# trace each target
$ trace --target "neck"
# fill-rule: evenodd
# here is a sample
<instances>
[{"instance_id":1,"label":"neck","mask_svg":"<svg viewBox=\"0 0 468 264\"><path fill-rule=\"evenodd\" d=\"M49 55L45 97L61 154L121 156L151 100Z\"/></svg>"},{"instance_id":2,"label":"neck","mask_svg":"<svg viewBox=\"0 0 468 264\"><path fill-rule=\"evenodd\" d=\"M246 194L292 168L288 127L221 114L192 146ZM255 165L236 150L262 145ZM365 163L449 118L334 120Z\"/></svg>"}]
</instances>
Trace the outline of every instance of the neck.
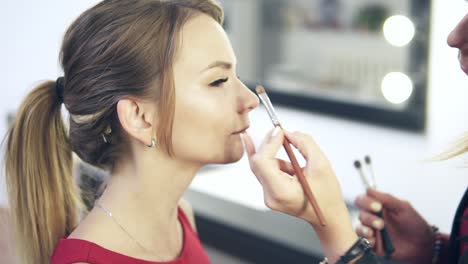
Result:
<instances>
[{"instance_id":1,"label":"neck","mask_svg":"<svg viewBox=\"0 0 468 264\"><path fill-rule=\"evenodd\" d=\"M123 226L141 243L152 247L156 247L158 243L156 240L162 241L161 237L170 238L174 238L180 228L177 216L179 202L192 180L198 170L201 166L181 162L174 159L166 158L153 152L151 155L142 155L142 157L131 161L117 168L113 174L107 187L100 200L100 202L107 210L111 211L113 215L119 222Z\"/></svg>"}]
</instances>

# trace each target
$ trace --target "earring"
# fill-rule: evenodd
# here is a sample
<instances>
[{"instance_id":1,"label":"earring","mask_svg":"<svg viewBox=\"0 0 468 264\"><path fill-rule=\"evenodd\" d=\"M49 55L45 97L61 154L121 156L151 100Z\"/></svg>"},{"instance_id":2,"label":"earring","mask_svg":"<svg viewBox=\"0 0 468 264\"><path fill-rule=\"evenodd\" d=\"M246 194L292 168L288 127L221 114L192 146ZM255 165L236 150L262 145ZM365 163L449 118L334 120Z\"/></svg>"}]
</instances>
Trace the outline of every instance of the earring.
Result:
<instances>
[{"instance_id":1,"label":"earring","mask_svg":"<svg viewBox=\"0 0 468 264\"><path fill-rule=\"evenodd\" d=\"M107 144L108 142L109 144L109 140L108 138L111 134L112 133L112 129L110 127L109 125L102 134L101 133L103 141Z\"/></svg>"},{"instance_id":2,"label":"earring","mask_svg":"<svg viewBox=\"0 0 468 264\"><path fill-rule=\"evenodd\" d=\"M155 147L157 143L156 139L152 138L151 140L151 144L150 145L146 145L148 146L146 147L153 148Z\"/></svg>"}]
</instances>

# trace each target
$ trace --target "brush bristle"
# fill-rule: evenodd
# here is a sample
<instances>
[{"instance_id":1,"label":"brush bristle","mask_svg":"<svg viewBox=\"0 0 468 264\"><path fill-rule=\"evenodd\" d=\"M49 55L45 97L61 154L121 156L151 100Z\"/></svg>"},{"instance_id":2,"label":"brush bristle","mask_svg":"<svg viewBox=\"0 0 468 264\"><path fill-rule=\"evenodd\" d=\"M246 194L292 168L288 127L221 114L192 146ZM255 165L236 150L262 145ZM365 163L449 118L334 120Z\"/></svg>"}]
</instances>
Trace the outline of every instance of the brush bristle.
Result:
<instances>
[{"instance_id":1,"label":"brush bristle","mask_svg":"<svg viewBox=\"0 0 468 264\"><path fill-rule=\"evenodd\" d=\"M263 86L259 85L256 87L256 91L258 95L259 94L265 93L265 88Z\"/></svg>"},{"instance_id":2,"label":"brush bristle","mask_svg":"<svg viewBox=\"0 0 468 264\"><path fill-rule=\"evenodd\" d=\"M371 163L371 159L370 156L365 156L365 161L368 165L369 164Z\"/></svg>"},{"instance_id":3,"label":"brush bristle","mask_svg":"<svg viewBox=\"0 0 468 264\"><path fill-rule=\"evenodd\" d=\"M355 168L360 169L361 168L361 164L359 160L358 162L357 159L354 163Z\"/></svg>"}]
</instances>

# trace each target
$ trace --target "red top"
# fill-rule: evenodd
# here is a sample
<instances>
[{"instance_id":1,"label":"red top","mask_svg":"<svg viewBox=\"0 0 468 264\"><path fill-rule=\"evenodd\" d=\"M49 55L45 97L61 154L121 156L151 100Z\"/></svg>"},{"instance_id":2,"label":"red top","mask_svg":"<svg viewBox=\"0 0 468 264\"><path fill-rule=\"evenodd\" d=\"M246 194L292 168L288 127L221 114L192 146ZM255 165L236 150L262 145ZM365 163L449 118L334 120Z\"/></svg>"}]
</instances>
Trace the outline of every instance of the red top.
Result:
<instances>
[{"instance_id":1,"label":"red top","mask_svg":"<svg viewBox=\"0 0 468 264\"><path fill-rule=\"evenodd\" d=\"M88 241L77 239L61 239L55 249L51 259L51 264L69 264L79 262L83 262L95 264L106 264L110 263L117 264L174 264L185 264L189 263L206 264L210 264L210 260L205 252L197 235L192 228L190 223L182 210L179 207L178 212L178 216L183 228L183 248L179 257L173 261L165 262L154 262L133 258L104 248L94 243Z\"/></svg>"},{"instance_id":2,"label":"red top","mask_svg":"<svg viewBox=\"0 0 468 264\"><path fill-rule=\"evenodd\" d=\"M459 252L460 256L463 256L467 251L468 253L468 208L467 206L464 210L462 218L460 225L460 245Z\"/></svg>"}]
</instances>

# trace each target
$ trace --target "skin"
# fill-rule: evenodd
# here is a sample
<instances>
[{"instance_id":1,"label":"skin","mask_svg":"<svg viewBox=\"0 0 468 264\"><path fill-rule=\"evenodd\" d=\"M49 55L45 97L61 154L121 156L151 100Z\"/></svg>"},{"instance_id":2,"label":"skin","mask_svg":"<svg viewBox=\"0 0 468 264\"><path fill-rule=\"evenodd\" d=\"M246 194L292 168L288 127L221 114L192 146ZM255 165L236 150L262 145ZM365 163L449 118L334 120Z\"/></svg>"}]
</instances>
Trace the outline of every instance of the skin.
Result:
<instances>
[{"instance_id":1,"label":"skin","mask_svg":"<svg viewBox=\"0 0 468 264\"><path fill-rule=\"evenodd\" d=\"M408 202L399 199L388 194L379 192L375 190L368 190L366 194L358 197L355 202L356 206L361 210L359 218L362 224L355 229L360 236L368 238L373 245L380 245L381 241L376 236L381 229L386 226L391 237L394 242L395 252L392 259L414 263L430 263L432 256L433 238L430 226ZM468 75L468 13L462 19L456 26L449 35L447 39L447 44L451 47L456 48L460 51L458 56L461 70ZM383 210L385 221L371 213ZM380 255L384 255L380 246L376 246L376 252ZM444 239L448 240L448 235L444 235Z\"/></svg>"},{"instance_id":2,"label":"skin","mask_svg":"<svg viewBox=\"0 0 468 264\"><path fill-rule=\"evenodd\" d=\"M351 218L345 204L339 184L328 160L311 136L298 132L289 133L278 128L265 138L262 144L256 150L249 135L245 134L244 139L251 169L263 187L265 202L270 209L289 214L304 220L311 224L319 238L323 249L330 263L334 263L356 242L358 238L352 227ZM318 203L327 222L326 226L321 226L318 219L306 198L300 184L290 163L275 158L284 141L285 135L289 141L301 154L306 161L306 165L302 170Z\"/></svg>"},{"instance_id":3,"label":"skin","mask_svg":"<svg viewBox=\"0 0 468 264\"><path fill-rule=\"evenodd\" d=\"M204 165L214 163L222 164L236 162L241 158L244 152L240 134L234 133L249 127L248 113L259 105L258 98L236 76L236 58L227 36L222 27L211 18L205 15L199 15L188 22L182 29L182 41L174 62L174 70L176 101L173 134L174 157L168 157L161 148L148 148L158 125L156 109L154 103L130 98L120 101L117 107L120 121L130 139L131 147L129 157L115 169L109 184L100 201L105 208L112 212L117 221L140 243L146 248L151 248L155 254L141 250L100 208L94 208L71 235L70 238L78 238L94 242L108 249L133 257L146 260L172 260L178 256L183 246L181 226L177 218L177 208L184 193L198 170Z\"/></svg>"},{"instance_id":4,"label":"skin","mask_svg":"<svg viewBox=\"0 0 468 264\"><path fill-rule=\"evenodd\" d=\"M355 203L361 210L359 217L362 225L358 227L356 231L360 236L368 238L372 245L375 245L377 241L381 243L380 238L376 238L376 234L385 226L392 239L395 250L392 259L415 264L431 263L432 259L432 254L433 238L431 226L426 222L408 202L399 199L388 194L369 189L365 195L360 196L356 199ZM380 212L383 207L385 222L380 218L372 214L372 212ZM384 256L383 248L380 244L375 250L378 255ZM381 210L376 210L378 206Z\"/></svg>"},{"instance_id":5,"label":"skin","mask_svg":"<svg viewBox=\"0 0 468 264\"><path fill-rule=\"evenodd\" d=\"M181 228L177 218L177 208L182 196L198 170L204 165L213 163L224 164L238 161L246 149L252 171L262 184L266 203L272 209L298 217L310 223L317 233L328 258L333 264L358 238L352 227L350 217L342 197L339 185L328 161L310 136L297 132L293 133L275 132L273 137L269 134L257 151L248 133L242 133L249 124L248 113L259 105L258 98L236 76L236 59L229 40L221 26L208 16L200 15L187 23L182 30L182 40L174 66L176 97L175 117L173 135L175 157L171 158L158 148L148 148L158 124L156 108L153 103L130 98L118 102L119 119L131 142L130 156L117 167L101 200L101 204L111 211L120 224L142 244L157 254L145 252L129 239L109 217L95 207L69 237L88 240L119 253L145 260L171 260L178 256L183 245ZM289 162L277 160L275 157L286 135L308 163L303 169L328 222L327 227L321 227L311 207L305 203L306 199Z\"/></svg>"},{"instance_id":6,"label":"skin","mask_svg":"<svg viewBox=\"0 0 468 264\"><path fill-rule=\"evenodd\" d=\"M458 59L459 57L460 66L462 70L466 74L468 74L468 13L458 24L449 35L447 39L448 45L459 50L459 54Z\"/></svg>"},{"instance_id":7,"label":"skin","mask_svg":"<svg viewBox=\"0 0 468 264\"><path fill-rule=\"evenodd\" d=\"M183 39L174 67L176 86L176 109L173 135L175 158L170 158L158 149L150 149L146 147L154 136L155 128L160 124L152 122L158 114L153 103L130 99L122 100L118 105L119 120L131 139L131 154L129 159L118 167L101 201L138 241L158 254L149 254L136 247L101 211L94 209L72 234L72 238L86 239L123 254L149 260L167 260L176 258L182 247L181 229L177 219L177 207L181 202L181 198L197 171L204 165L212 163L231 163L239 160L246 149L251 169L263 188L266 205L271 209L295 216L310 223L316 232L330 263L336 262L358 238L351 224L351 219L345 205L339 184L326 157L311 137L299 132L290 133L280 130L270 132L259 147L255 147L248 133L237 133L248 126L248 112L258 106L258 100L235 75L236 59L230 43L223 29L211 18L201 15L189 21L182 31ZM312 208L308 204L290 163L274 158L284 142L284 137L288 138L292 145L297 148L306 161L306 166L302 168L327 221L327 227L320 226ZM400 208L411 219L416 219L416 226L423 226L418 232L423 242L427 231L427 224L407 203L391 197L386 200L371 191L355 203L362 209L361 219L368 229L375 218L368 212L375 211L372 204L377 202L379 208ZM465 58L467 20L466 16L450 35L448 41L449 45L460 49L460 64L466 73L468 62ZM362 227L356 231L362 236L372 239L375 232L362 232ZM384 226L383 221L379 228Z\"/></svg>"}]
</instances>

